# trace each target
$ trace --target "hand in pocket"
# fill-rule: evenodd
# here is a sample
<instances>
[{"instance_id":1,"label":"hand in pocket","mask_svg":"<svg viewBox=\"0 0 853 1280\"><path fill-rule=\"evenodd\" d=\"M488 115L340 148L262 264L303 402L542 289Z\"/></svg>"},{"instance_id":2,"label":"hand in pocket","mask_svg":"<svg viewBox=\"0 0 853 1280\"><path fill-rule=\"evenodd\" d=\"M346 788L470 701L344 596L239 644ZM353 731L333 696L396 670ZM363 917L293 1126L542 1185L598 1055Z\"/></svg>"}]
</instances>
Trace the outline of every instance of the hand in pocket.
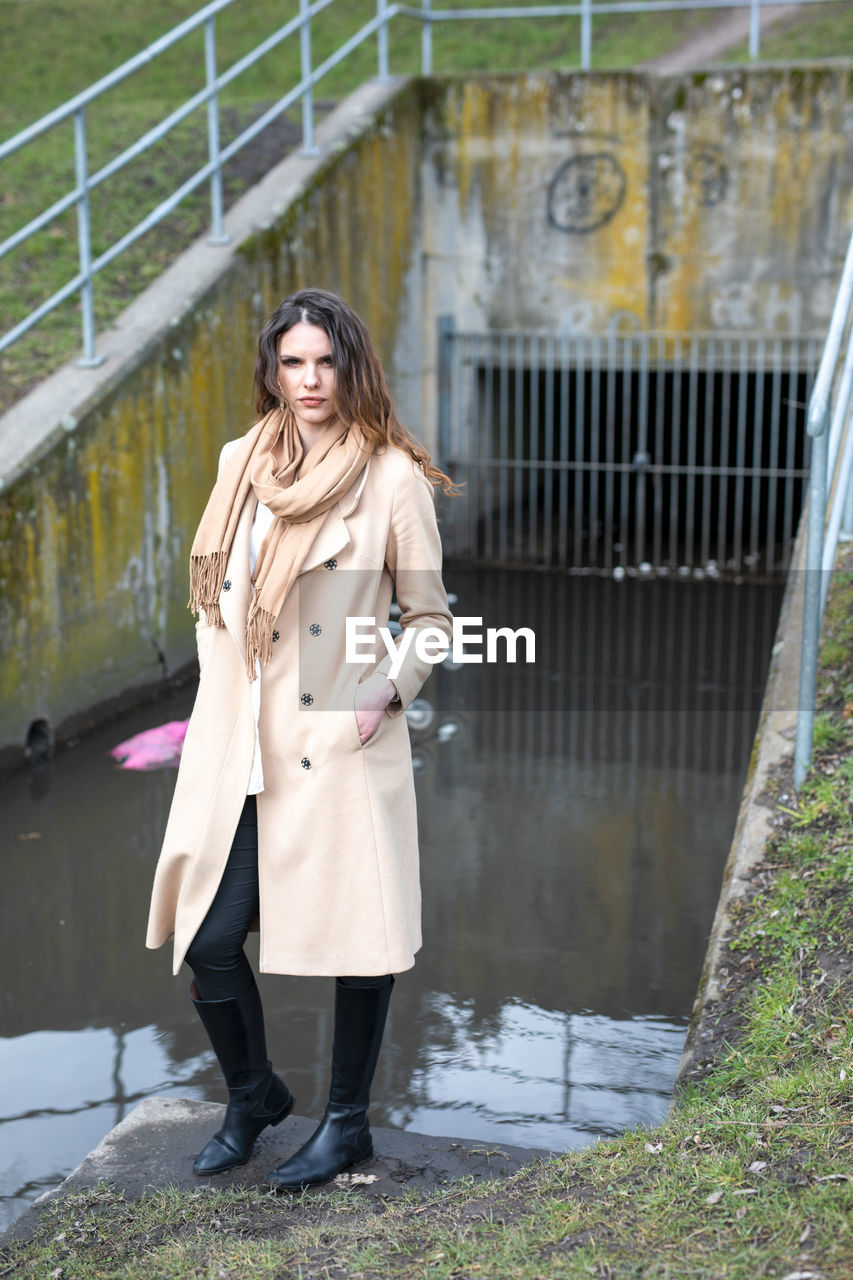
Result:
<instances>
[{"instance_id":1,"label":"hand in pocket","mask_svg":"<svg viewBox=\"0 0 853 1280\"><path fill-rule=\"evenodd\" d=\"M386 708L396 695L395 685L381 673L375 673L357 685L354 701L355 714L360 741L364 745L378 729Z\"/></svg>"}]
</instances>

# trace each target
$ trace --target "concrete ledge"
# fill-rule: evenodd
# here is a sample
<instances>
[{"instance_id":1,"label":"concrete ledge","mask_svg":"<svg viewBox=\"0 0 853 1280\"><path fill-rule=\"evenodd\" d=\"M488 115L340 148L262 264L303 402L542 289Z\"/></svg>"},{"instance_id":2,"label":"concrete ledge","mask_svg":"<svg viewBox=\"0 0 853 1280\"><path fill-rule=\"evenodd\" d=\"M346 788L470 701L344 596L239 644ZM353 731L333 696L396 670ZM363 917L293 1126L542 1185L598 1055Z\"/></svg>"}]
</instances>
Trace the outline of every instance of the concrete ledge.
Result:
<instances>
[{"instance_id":1,"label":"concrete ledge","mask_svg":"<svg viewBox=\"0 0 853 1280\"><path fill-rule=\"evenodd\" d=\"M43 1195L0 1237L0 1242L30 1239L51 1202L65 1192L90 1188L105 1180L133 1200L149 1191L167 1186L196 1190L204 1186L268 1189L267 1174L303 1144L315 1129L317 1121L292 1115L275 1129L267 1129L258 1139L251 1160L239 1169L210 1178L200 1178L192 1172L192 1160L223 1120L224 1105L191 1100L155 1097L144 1100L122 1122L115 1126L59 1187ZM464 1176L481 1180L505 1176L552 1153L502 1144L431 1136L383 1128L373 1128L375 1157L336 1179L337 1186L352 1187L372 1197L399 1196L414 1188L429 1189ZM316 1193L329 1190L332 1183L312 1190Z\"/></svg>"},{"instance_id":2,"label":"concrete ledge","mask_svg":"<svg viewBox=\"0 0 853 1280\"><path fill-rule=\"evenodd\" d=\"M763 798L770 776L792 752L797 720L807 532L807 511L803 511L781 608L760 716L732 843L724 870L721 892L709 938L709 943L676 1080L673 1102L677 1105L680 1086L701 1062L704 1045L711 1038L715 1004L721 993L719 972L722 952L732 924L731 905L746 893L755 867L760 862L773 827L773 809Z\"/></svg>"}]
</instances>

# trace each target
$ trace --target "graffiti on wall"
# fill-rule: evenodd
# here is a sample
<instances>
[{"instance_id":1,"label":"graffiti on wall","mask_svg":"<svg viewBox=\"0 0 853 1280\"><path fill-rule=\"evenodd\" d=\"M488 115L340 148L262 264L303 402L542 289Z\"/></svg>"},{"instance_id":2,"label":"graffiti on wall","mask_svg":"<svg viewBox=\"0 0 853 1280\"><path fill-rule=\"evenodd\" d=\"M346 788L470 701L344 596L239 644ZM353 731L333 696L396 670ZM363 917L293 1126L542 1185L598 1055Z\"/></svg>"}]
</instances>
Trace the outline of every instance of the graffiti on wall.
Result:
<instances>
[{"instance_id":1,"label":"graffiti on wall","mask_svg":"<svg viewBox=\"0 0 853 1280\"><path fill-rule=\"evenodd\" d=\"M575 155L560 165L549 183L547 197L547 216L551 227L568 234L587 234L609 223L623 204L627 187L625 172L616 156L611 152L603 152Z\"/></svg>"},{"instance_id":2,"label":"graffiti on wall","mask_svg":"<svg viewBox=\"0 0 853 1280\"><path fill-rule=\"evenodd\" d=\"M803 315L803 298L798 290L787 290L783 297L779 285L773 284L760 287L750 282L737 282L720 286L710 300L710 318L714 328L742 331L785 332L794 334L801 331Z\"/></svg>"}]
</instances>

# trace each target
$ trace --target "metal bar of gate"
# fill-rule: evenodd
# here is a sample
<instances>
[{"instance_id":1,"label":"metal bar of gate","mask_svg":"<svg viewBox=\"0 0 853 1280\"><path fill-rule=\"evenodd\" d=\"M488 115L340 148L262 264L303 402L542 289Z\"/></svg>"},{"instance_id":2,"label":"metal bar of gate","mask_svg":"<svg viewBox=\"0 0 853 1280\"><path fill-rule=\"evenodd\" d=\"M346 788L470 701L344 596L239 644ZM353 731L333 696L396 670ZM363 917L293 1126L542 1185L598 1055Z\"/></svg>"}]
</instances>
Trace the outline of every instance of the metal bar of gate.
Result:
<instances>
[{"instance_id":1,"label":"metal bar of gate","mask_svg":"<svg viewBox=\"0 0 853 1280\"><path fill-rule=\"evenodd\" d=\"M560 351L560 387L559 402L560 410L559 433L559 458L569 458L569 358L570 340L567 335L562 335ZM568 472L561 469L558 484L558 514L557 518L558 536L557 562L560 566L568 563L568 540L569 522L568 499Z\"/></svg>"},{"instance_id":2,"label":"metal bar of gate","mask_svg":"<svg viewBox=\"0 0 853 1280\"><path fill-rule=\"evenodd\" d=\"M622 420L621 455L623 459L630 458L633 471L633 459L631 446L632 406L632 377L634 338L624 338L623 353L623 393L621 399ZM619 476L620 483L618 487L620 523L618 562L623 566L627 558L629 546L629 524L633 494L633 475Z\"/></svg>"},{"instance_id":3,"label":"metal bar of gate","mask_svg":"<svg viewBox=\"0 0 853 1280\"><path fill-rule=\"evenodd\" d=\"M691 468L696 466L697 452L698 388L699 373L698 362L700 345L698 341L692 341L689 350L689 368L687 394L687 459ZM684 561L687 565L695 565L695 516L697 473L692 471L686 477Z\"/></svg>"},{"instance_id":4,"label":"metal bar of gate","mask_svg":"<svg viewBox=\"0 0 853 1280\"><path fill-rule=\"evenodd\" d=\"M543 431L543 465L542 469L543 503L542 507L543 519L543 529L541 559L544 566L549 566L552 560L553 514L553 474L551 465L554 459L555 382L554 335L548 335L545 340L545 393Z\"/></svg>"},{"instance_id":5,"label":"metal bar of gate","mask_svg":"<svg viewBox=\"0 0 853 1280\"><path fill-rule=\"evenodd\" d=\"M537 561L538 507L538 484L539 400L539 351L538 338L531 337L529 353L529 405L528 428L528 452L529 462L527 494L528 508L528 558L533 563Z\"/></svg>"},{"instance_id":6,"label":"metal bar of gate","mask_svg":"<svg viewBox=\"0 0 853 1280\"><path fill-rule=\"evenodd\" d=\"M485 372L484 419L480 433L481 445L481 458L484 452L489 454L493 453L494 411L494 344L489 343L480 360ZM494 557L494 546L493 521L487 517L494 508L494 499L495 479L492 467L488 467L484 479L482 506L482 517L485 523L485 553L488 560Z\"/></svg>"},{"instance_id":7,"label":"metal bar of gate","mask_svg":"<svg viewBox=\"0 0 853 1280\"><path fill-rule=\"evenodd\" d=\"M756 473L761 463L764 420L764 396L765 344L763 339L759 339L755 358L753 383L754 389L752 420L753 446L752 454L753 464L753 472ZM751 485L750 527L749 538L749 555L754 564L758 563L760 542L759 531L760 509L762 486L761 480L754 474Z\"/></svg>"},{"instance_id":8,"label":"metal bar of gate","mask_svg":"<svg viewBox=\"0 0 853 1280\"><path fill-rule=\"evenodd\" d=\"M770 418L770 440L768 456L771 465L778 465L780 441L782 345L777 339L773 346L773 360ZM768 499L764 541L765 541L768 570L772 572L775 564L776 544L777 486L771 484L768 488Z\"/></svg>"},{"instance_id":9,"label":"metal bar of gate","mask_svg":"<svg viewBox=\"0 0 853 1280\"><path fill-rule=\"evenodd\" d=\"M584 457L585 441L587 364L588 364L586 339L577 338L576 343L577 361L575 407L575 459L578 461ZM580 470L576 470L574 490L574 525L573 560L576 565L583 562L583 544L584 476Z\"/></svg>"},{"instance_id":10,"label":"metal bar of gate","mask_svg":"<svg viewBox=\"0 0 853 1280\"><path fill-rule=\"evenodd\" d=\"M635 486L636 499L635 516L635 540L637 560L640 565L646 563L646 513L648 449L647 425L649 381L648 341L646 333L640 336L640 363L638 387L638 429L636 455L638 468Z\"/></svg>"},{"instance_id":11,"label":"metal bar of gate","mask_svg":"<svg viewBox=\"0 0 853 1280\"><path fill-rule=\"evenodd\" d=\"M711 561L711 511L714 489L711 472L715 434L713 428L714 420L716 345L712 338L706 341L704 367L705 389L704 404L703 457L705 472L702 486L701 505L700 563L707 568Z\"/></svg>"},{"instance_id":12,"label":"metal bar of gate","mask_svg":"<svg viewBox=\"0 0 853 1280\"><path fill-rule=\"evenodd\" d=\"M498 492L501 496L498 500L498 557L502 563L506 563L508 550L507 528L508 522L508 502L510 502L510 490L508 490L508 469L506 463L510 441L510 340L502 333L501 338L501 382L500 413L498 413L498 444L500 448L499 456L505 460L498 473Z\"/></svg>"}]
</instances>

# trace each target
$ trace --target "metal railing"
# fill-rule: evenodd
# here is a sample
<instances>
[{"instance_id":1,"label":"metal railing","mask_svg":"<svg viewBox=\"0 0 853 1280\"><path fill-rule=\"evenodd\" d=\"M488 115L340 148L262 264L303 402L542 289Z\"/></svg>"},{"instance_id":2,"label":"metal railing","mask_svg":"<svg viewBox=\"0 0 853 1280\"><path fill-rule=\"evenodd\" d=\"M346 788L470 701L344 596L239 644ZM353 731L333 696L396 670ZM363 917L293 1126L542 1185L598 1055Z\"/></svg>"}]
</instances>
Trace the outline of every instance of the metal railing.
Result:
<instances>
[{"instance_id":1,"label":"metal railing","mask_svg":"<svg viewBox=\"0 0 853 1280\"><path fill-rule=\"evenodd\" d=\"M748 8L750 13L750 58L759 56L762 0L618 0L606 3L581 0L577 3L458 9L434 9L432 0L422 0L421 8L376 0L376 14L317 66L312 65L311 22L334 0L298 0L299 13L225 71L217 70L216 17L238 0L215 0L93 85L0 145L0 161L14 154L65 121L73 120L75 186L0 244L0 260L74 207L77 212L78 273L0 337L0 352L8 348L64 302L79 293L81 304L83 366L100 364L95 348L94 278L204 183L210 184L211 243L227 244L223 218L223 166L292 105L302 103L302 155L315 154L313 87L374 34L377 40L377 74L380 81L389 78L389 24L399 15L422 23L421 73L430 74L433 68L432 34L435 23L569 17L580 18L580 64L585 71L591 66L593 17L631 13ZM91 104L199 28L204 30L205 86L97 171L90 172L86 111ZM108 248L96 256L92 252L90 194L202 107L206 108L208 161ZM301 80L226 146L221 146L219 94L230 84L289 37L299 35ZM816 3L820 0L773 0L775 4Z\"/></svg>"},{"instance_id":2,"label":"metal railing","mask_svg":"<svg viewBox=\"0 0 853 1280\"><path fill-rule=\"evenodd\" d=\"M808 498L808 531L798 713L793 782L799 790L811 762L820 629L842 524L847 532L853 529L853 498L850 491L853 480L853 280L853 236L851 239L823 353L808 408L807 427L812 443Z\"/></svg>"}]
</instances>

